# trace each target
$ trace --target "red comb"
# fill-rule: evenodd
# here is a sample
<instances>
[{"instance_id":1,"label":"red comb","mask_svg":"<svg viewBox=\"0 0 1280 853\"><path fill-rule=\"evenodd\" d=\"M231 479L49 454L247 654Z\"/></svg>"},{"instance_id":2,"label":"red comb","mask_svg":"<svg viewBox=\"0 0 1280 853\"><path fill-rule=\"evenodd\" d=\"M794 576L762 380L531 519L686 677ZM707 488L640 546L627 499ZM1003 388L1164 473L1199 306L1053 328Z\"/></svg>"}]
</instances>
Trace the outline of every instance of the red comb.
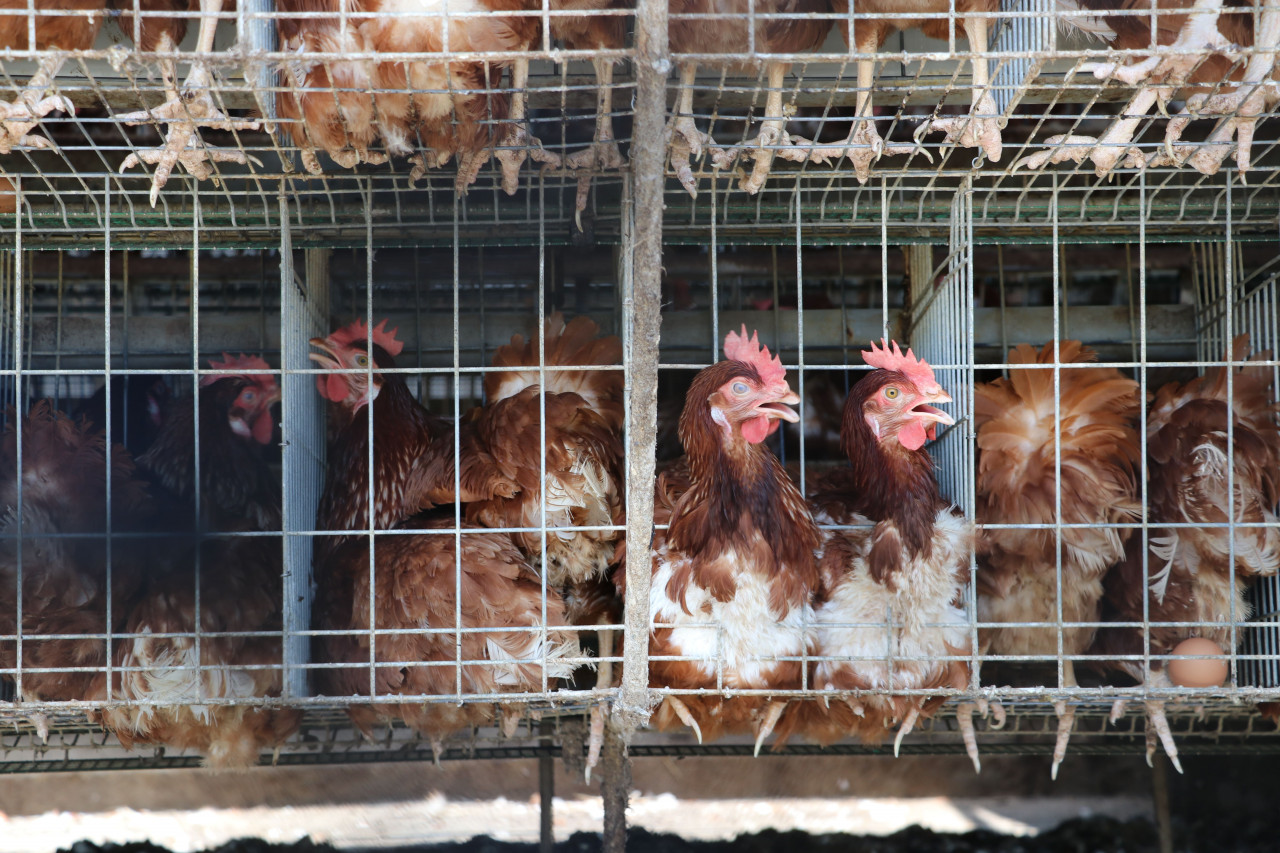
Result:
<instances>
[{"instance_id":1,"label":"red comb","mask_svg":"<svg viewBox=\"0 0 1280 853\"><path fill-rule=\"evenodd\" d=\"M726 358L754 365L763 383L770 384L785 379L785 370L779 358L771 356L767 348L761 346L758 340L758 332L753 331L749 340L745 324L743 324L741 334L731 331L725 336L724 351Z\"/></svg>"},{"instance_id":2,"label":"red comb","mask_svg":"<svg viewBox=\"0 0 1280 853\"><path fill-rule=\"evenodd\" d=\"M260 373L259 371L270 370L269 364L259 356L243 354L233 356L224 352L223 360L211 359L208 364L211 369L225 372L216 374L207 374L201 377L200 384L203 387L214 383L229 376L243 376L264 387L273 387L276 383L274 375L269 373Z\"/></svg>"},{"instance_id":3,"label":"red comb","mask_svg":"<svg viewBox=\"0 0 1280 853\"><path fill-rule=\"evenodd\" d=\"M896 342L886 342L883 338L879 349L873 341L870 350L862 353L865 363L870 366L903 373L921 389L934 386L938 384L930 365L922 359L916 359L910 347L904 355Z\"/></svg>"},{"instance_id":4,"label":"red comb","mask_svg":"<svg viewBox=\"0 0 1280 853\"><path fill-rule=\"evenodd\" d=\"M404 344L395 337L397 329L385 330L388 320L384 318L379 324L374 327L371 336L367 325L363 320L358 319L348 325L333 332L328 338L331 342L344 346L349 346L357 341L369 341L381 347L394 358L402 352Z\"/></svg>"}]
</instances>

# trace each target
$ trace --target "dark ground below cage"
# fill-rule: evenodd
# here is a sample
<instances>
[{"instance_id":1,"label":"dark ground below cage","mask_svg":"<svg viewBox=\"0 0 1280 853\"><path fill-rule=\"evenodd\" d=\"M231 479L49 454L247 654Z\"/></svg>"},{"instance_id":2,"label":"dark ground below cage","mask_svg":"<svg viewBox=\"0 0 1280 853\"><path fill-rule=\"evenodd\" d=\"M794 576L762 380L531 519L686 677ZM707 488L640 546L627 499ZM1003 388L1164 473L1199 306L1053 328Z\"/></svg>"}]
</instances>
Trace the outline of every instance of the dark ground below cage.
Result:
<instances>
[{"instance_id":1,"label":"dark ground below cage","mask_svg":"<svg viewBox=\"0 0 1280 853\"><path fill-rule=\"evenodd\" d=\"M628 850L634 853L697 851L739 851L749 853L816 850L862 852L978 853L1156 853L1161 849L1155 825L1143 818L1124 820L1098 815L1071 819L1035 836L1006 835L985 829L953 834L913 827L887 835L870 836L835 833L766 830L723 841L693 840L636 828L631 831ZM1176 851L1274 851L1280 832L1280 811L1274 807L1274 757L1185 756L1186 775L1167 774ZM1043 796L1054 789L1065 799L1088 793L1112 798L1149 792L1150 773L1138 756L1078 759L1073 773L1055 786L1037 781L1044 761L1028 759L995 760L980 775L963 780L949 758L862 761L866 773L848 773L860 794L873 788L899 794L913 789L931 795L950 788L958 798L977 790L998 790ZM808 796L837 782L829 759L792 763L787 760L749 762L719 759L691 759L660 768L653 762L637 775L651 783L665 777L678 784L683 776L703 787L710 778L722 777L725 796L741 796L751 790L767 798L795 772L809 768ZM375 848L383 853L422 851L445 853L532 853L538 845L479 836L468 841ZM212 848L213 853L305 853L336 849L307 839L288 845L274 845L260 839L244 839ZM104 845L82 842L71 847L68 853L165 853L165 848L151 844ZM578 832L555 846L560 853L592 853L601 849L599 835ZM485 781L493 776L473 766L455 780L466 793L493 796ZM388 798L392 793L371 776L354 780L353 798ZM316 799L344 799L332 781L316 792ZM281 776L272 798L279 801L296 788ZM221 790L245 788L223 776L213 776ZM734 776L734 769L759 766L765 773ZM100 780L108 790L110 774L84 774L86 781ZM59 775L25 778L37 787ZM507 773L508 784L518 782L519 773ZM491 807L502 810L505 800L498 798ZM679 796L698 796L686 788ZM513 772L518 761L503 764ZM774 786L760 783L773 776Z\"/></svg>"}]
</instances>

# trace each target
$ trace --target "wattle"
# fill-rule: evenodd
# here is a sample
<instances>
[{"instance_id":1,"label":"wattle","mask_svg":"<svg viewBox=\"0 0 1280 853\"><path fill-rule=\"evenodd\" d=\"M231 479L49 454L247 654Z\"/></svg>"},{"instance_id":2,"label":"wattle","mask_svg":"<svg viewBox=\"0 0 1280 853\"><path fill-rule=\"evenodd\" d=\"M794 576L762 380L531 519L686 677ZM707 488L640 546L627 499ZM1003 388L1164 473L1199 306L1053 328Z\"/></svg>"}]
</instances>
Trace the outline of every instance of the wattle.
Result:
<instances>
[{"instance_id":1,"label":"wattle","mask_svg":"<svg viewBox=\"0 0 1280 853\"><path fill-rule=\"evenodd\" d=\"M348 393L348 385L344 376L340 374L330 374L317 377L317 388L322 397L331 402L340 403L345 399Z\"/></svg>"},{"instance_id":2,"label":"wattle","mask_svg":"<svg viewBox=\"0 0 1280 853\"><path fill-rule=\"evenodd\" d=\"M741 432L743 436L749 443L758 444L770 435L773 430L773 419L762 415L743 422Z\"/></svg>"},{"instance_id":3,"label":"wattle","mask_svg":"<svg viewBox=\"0 0 1280 853\"><path fill-rule=\"evenodd\" d=\"M898 439L901 445L910 450L918 450L925 444L928 437L922 422L913 419L898 432Z\"/></svg>"},{"instance_id":4,"label":"wattle","mask_svg":"<svg viewBox=\"0 0 1280 853\"><path fill-rule=\"evenodd\" d=\"M261 444L266 444L270 442L274 426L274 422L271 416L270 410L262 412L254 421L252 433L254 440Z\"/></svg>"}]
</instances>

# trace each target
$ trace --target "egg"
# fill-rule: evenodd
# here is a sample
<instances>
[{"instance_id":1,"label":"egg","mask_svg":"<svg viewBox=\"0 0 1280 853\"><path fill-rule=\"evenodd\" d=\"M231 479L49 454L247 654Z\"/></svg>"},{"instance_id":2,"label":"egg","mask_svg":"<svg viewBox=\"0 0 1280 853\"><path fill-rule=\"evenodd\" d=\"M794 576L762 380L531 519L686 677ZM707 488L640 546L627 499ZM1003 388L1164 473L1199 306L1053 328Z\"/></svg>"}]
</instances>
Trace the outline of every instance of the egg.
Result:
<instances>
[{"instance_id":1,"label":"egg","mask_svg":"<svg viewBox=\"0 0 1280 853\"><path fill-rule=\"evenodd\" d=\"M1170 680L1174 685L1182 687L1203 688L1220 686L1227 678L1229 670L1224 650L1216 643L1209 639L1196 637L1182 641L1171 651L1173 655L1207 655L1223 656L1215 660L1170 660L1167 664L1167 673Z\"/></svg>"}]
</instances>

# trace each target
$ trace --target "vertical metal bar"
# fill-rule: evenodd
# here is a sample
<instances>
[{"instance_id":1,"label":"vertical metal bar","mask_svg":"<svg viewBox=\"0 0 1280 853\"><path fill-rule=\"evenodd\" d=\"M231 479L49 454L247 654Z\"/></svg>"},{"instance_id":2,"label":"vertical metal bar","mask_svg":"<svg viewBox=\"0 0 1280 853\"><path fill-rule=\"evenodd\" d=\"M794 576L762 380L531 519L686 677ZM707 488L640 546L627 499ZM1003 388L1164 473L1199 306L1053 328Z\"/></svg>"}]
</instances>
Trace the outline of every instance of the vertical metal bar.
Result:
<instances>
[{"instance_id":1,"label":"vertical metal bar","mask_svg":"<svg viewBox=\"0 0 1280 853\"><path fill-rule=\"evenodd\" d=\"M553 805L555 792L555 757L547 751L539 756L540 832L539 853L553 853L555 845ZM540 745L544 750L550 746L553 727L551 719L543 719L540 724Z\"/></svg>"},{"instance_id":2,"label":"vertical metal bar","mask_svg":"<svg viewBox=\"0 0 1280 853\"><path fill-rule=\"evenodd\" d=\"M277 74L275 64L267 59L266 55L277 50L277 28L275 22L270 16L275 10L274 0L239 0L237 7L239 14L239 40L247 51L244 77L251 85L262 116L271 121L276 117L275 90Z\"/></svg>"}]
</instances>

